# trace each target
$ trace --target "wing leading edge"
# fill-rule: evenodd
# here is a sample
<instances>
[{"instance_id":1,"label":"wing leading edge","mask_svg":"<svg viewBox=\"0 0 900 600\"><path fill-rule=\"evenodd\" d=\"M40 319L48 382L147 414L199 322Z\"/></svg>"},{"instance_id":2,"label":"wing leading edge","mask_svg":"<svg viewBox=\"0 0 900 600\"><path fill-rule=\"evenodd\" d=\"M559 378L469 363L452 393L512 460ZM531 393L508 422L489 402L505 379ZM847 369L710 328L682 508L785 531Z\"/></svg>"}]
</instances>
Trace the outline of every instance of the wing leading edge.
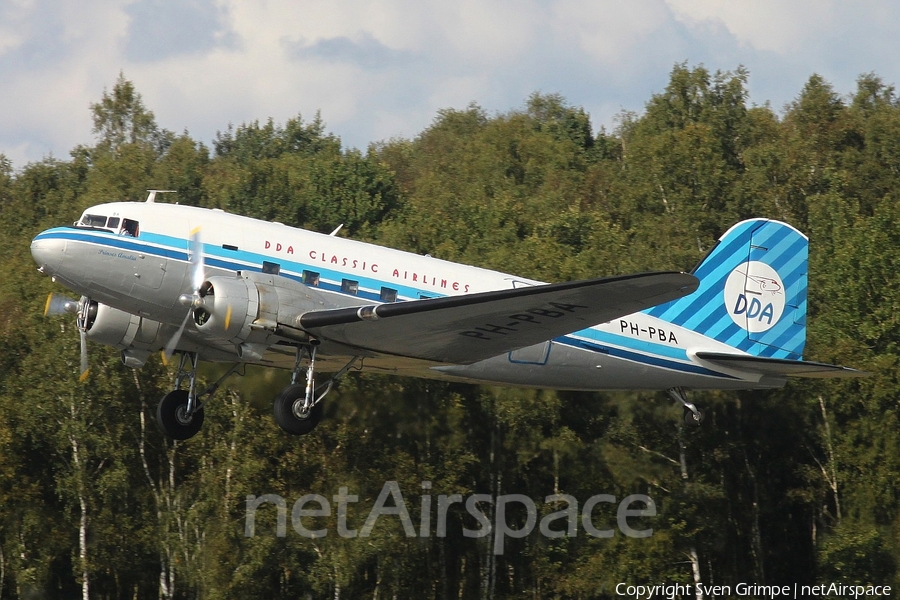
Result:
<instances>
[{"instance_id":1,"label":"wing leading edge","mask_svg":"<svg viewBox=\"0 0 900 600\"><path fill-rule=\"evenodd\" d=\"M308 312L299 319L299 326L319 338L381 353L453 364L469 364L646 309L691 294L698 286L698 278L686 273L660 272L535 286L431 299Z\"/></svg>"}]
</instances>

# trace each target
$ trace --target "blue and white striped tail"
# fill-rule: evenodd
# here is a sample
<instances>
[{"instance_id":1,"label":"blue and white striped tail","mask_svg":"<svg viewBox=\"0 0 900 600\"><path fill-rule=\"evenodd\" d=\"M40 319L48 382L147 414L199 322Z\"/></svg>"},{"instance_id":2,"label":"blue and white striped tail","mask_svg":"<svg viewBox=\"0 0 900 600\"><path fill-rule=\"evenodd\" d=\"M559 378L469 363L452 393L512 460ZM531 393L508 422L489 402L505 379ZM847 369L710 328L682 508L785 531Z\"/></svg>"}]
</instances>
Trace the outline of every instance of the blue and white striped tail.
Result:
<instances>
[{"instance_id":1,"label":"blue and white striped tail","mask_svg":"<svg viewBox=\"0 0 900 600\"><path fill-rule=\"evenodd\" d=\"M693 273L700 279L700 286L694 293L675 301L648 309L647 314L692 330L755 356L800 360L806 339L808 252L808 238L791 226L781 222L763 219L752 219L737 224L727 231Z\"/></svg>"}]
</instances>

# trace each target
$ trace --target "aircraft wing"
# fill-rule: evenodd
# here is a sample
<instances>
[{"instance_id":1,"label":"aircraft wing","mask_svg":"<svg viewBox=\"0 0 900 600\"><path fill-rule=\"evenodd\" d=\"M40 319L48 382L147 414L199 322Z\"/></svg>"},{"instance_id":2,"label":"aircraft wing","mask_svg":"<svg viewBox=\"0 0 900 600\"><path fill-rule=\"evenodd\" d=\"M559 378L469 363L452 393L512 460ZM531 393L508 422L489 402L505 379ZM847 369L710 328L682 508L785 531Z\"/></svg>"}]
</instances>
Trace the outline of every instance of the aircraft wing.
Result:
<instances>
[{"instance_id":1,"label":"aircraft wing","mask_svg":"<svg viewBox=\"0 0 900 600\"><path fill-rule=\"evenodd\" d=\"M693 275L673 272L660 272L543 285L431 299L308 312L299 318L299 325L318 338L381 353L455 364L469 364L630 314L692 293L700 283Z\"/></svg>"}]
</instances>

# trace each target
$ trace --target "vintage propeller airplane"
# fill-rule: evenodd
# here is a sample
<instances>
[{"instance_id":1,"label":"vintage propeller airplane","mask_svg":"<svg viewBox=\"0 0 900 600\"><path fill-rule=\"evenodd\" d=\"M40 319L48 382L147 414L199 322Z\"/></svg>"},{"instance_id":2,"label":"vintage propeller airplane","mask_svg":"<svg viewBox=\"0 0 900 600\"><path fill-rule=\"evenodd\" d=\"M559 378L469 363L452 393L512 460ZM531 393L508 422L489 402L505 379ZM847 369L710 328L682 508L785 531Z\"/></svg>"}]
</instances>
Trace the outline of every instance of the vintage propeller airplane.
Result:
<instances>
[{"instance_id":1,"label":"vintage propeller airplane","mask_svg":"<svg viewBox=\"0 0 900 600\"><path fill-rule=\"evenodd\" d=\"M126 366L140 368L153 352L181 353L174 391L161 398L156 414L160 429L171 438L186 439L198 433L204 418L203 405L227 376L246 363L290 369L291 381L274 400L274 418L288 434L307 434L322 418L322 401L336 380L351 369L459 381L570 390L664 389L684 406L686 423L699 424L704 413L686 398L684 389L758 389L782 387L790 377L863 376L858 370L801 360L806 336L807 238L788 224L764 219L746 220L729 229L692 273L660 272L551 284L341 238L308 231L210 209L155 202L157 191L151 191L146 203L118 202L89 207L74 225L39 232L30 249L41 271L82 297L77 302L51 293L45 313L75 313L81 338L81 369L88 374L86 339L117 347ZM224 377L204 391L197 390L197 364L201 360L234 363ZM316 371L332 373L325 383L316 384Z\"/></svg>"}]
</instances>

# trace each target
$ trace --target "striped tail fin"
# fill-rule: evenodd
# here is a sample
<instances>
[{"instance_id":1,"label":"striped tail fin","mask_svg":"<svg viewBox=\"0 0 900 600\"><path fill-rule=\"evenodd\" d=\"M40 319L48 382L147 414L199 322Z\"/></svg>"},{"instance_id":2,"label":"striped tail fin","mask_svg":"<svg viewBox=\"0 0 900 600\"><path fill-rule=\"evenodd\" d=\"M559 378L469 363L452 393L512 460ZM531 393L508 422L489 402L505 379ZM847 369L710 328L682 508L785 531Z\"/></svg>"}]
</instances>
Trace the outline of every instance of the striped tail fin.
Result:
<instances>
[{"instance_id":1,"label":"striped tail fin","mask_svg":"<svg viewBox=\"0 0 900 600\"><path fill-rule=\"evenodd\" d=\"M648 309L647 314L689 329L754 356L797 360L801 359L806 339L807 284L808 264L808 238L793 227L781 222L763 219L752 219L736 224L726 232L692 273L700 279L700 286L694 293L678 300Z\"/></svg>"}]
</instances>

